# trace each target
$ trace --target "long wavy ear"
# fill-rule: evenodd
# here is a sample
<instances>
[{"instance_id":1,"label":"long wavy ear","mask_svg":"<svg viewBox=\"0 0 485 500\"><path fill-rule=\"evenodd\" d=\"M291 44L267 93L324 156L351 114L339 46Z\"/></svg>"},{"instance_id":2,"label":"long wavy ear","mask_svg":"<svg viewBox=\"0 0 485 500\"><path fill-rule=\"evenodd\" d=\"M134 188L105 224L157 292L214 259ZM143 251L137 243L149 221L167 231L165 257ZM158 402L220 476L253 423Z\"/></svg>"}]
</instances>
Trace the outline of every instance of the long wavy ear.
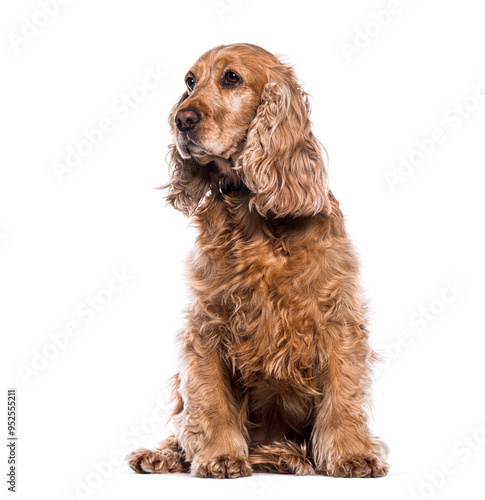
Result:
<instances>
[{"instance_id":1,"label":"long wavy ear","mask_svg":"<svg viewBox=\"0 0 485 500\"><path fill-rule=\"evenodd\" d=\"M237 166L246 184L253 194L250 203L263 217L272 213L275 217L312 215L322 212L331 212L331 206L328 198L327 175L320 145L312 133L310 118L310 108L307 95L298 84L291 68L282 64L272 70L272 79L264 88L257 113L249 128L245 146L238 160Z\"/></svg>"},{"instance_id":2,"label":"long wavy ear","mask_svg":"<svg viewBox=\"0 0 485 500\"><path fill-rule=\"evenodd\" d=\"M184 159L180 154L175 144L169 146L169 152L167 156L169 167L169 182L160 189L169 189L166 198L167 202L175 208L188 216L192 214L209 191L211 186L208 169L204 166L198 164L191 159ZM172 132L175 133L174 122L174 117L177 110L182 103L187 97L186 92L172 109L169 116L169 122Z\"/></svg>"}]
</instances>

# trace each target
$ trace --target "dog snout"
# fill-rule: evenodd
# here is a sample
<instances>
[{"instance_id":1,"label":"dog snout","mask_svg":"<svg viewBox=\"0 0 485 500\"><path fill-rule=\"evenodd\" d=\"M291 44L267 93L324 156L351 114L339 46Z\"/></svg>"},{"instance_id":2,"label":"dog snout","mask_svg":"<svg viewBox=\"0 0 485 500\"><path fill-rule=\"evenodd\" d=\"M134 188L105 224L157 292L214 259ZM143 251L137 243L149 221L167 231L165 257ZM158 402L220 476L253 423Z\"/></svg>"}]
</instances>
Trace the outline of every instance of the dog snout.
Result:
<instances>
[{"instance_id":1,"label":"dog snout","mask_svg":"<svg viewBox=\"0 0 485 500\"><path fill-rule=\"evenodd\" d=\"M200 114L194 109L182 109L177 112L175 118L175 124L180 131L185 132L192 130L197 124L200 120Z\"/></svg>"}]
</instances>

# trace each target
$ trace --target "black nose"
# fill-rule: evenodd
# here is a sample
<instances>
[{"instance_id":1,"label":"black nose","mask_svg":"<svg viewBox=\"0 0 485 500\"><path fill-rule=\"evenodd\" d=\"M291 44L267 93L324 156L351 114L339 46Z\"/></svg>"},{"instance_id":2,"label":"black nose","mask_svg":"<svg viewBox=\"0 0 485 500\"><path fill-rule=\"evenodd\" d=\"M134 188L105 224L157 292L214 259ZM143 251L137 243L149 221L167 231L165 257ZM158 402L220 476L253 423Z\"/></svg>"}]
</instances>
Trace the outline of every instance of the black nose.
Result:
<instances>
[{"instance_id":1,"label":"black nose","mask_svg":"<svg viewBox=\"0 0 485 500\"><path fill-rule=\"evenodd\" d=\"M200 114L196 110L192 109L184 109L178 111L175 117L175 123L178 129L183 132L188 131L194 128L196 124L200 121Z\"/></svg>"}]
</instances>

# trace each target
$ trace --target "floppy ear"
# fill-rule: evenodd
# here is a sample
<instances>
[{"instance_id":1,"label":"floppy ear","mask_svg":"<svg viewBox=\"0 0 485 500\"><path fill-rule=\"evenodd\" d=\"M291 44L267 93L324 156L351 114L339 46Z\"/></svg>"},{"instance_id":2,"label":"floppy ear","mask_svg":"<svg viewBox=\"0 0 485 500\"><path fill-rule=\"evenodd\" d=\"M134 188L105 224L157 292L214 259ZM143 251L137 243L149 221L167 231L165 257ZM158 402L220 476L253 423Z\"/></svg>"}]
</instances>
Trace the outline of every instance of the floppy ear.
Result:
<instances>
[{"instance_id":1,"label":"floppy ear","mask_svg":"<svg viewBox=\"0 0 485 500\"><path fill-rule=\"evenodd\" d=\"M291 68L282 65L273 71L272 81L265 86L261 98L261 102L256 115L249 128L245 146L238 160L238 167L246 184L253 194L250 203L263 216L270 214L280 217L290 215L297 216L312 215L322 212L330 212L330 203L328 198L327 175L320 145L311 131L310 110L307 96L300 87Z\"/></svg>"},{"instance_id":2,"label":"floppy ear","mask_svg":"<svg viewBox=\"0 0 485 500\"><path fill-rule=\"evenodd\" d=\"M181 156L175 144L169 146L170 151L167 156L169 167L169 182L160 189L169 189L166 198L167 202L187 216L193 215L192 214L209 191L211 186L211 182L208 169L198 164L191 159L186 159ZM174 117L177 110L182 103L187 97L185 93L178 103L173 107L169 116L169 122L172 132L175 133L174 122Z\"/></svg>"}]
</instances>

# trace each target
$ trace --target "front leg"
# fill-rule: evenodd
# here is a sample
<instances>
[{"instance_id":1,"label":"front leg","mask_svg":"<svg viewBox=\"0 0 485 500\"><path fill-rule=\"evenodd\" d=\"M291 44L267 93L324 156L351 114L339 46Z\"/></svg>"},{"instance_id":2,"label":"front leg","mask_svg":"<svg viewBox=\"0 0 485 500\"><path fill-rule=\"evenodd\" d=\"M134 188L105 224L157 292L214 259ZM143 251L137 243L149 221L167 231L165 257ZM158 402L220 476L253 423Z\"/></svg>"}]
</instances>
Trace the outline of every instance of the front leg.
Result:
<instances>
[{"instance_id":1,"label":"front leg","mask_svg":"<svg viewBox=\"0 0 485 500\"><path fill-rule=\"evenodd\" d=\"M183 337L182 370L179 390L183 401L183 410L177 418L179 430L179 440L191 465L191 474L200 477L233 478L251 475L251 468L248 461L248 445L244 434L246 432L235 397L231 387L229 372L223 360L222 349L215 341L217 337L210 335L206 331L202 334L194 330L188 330Z\"/></svg>"},{"instance_id":2,"label":"front leg","mask_svg":"<svg viewBox=\"0 0 485 500\"><path fill-rule=\"evenodd\" d=\"M327 355L327 362L324 374L324 394L317 411L312 438L313 452L317 469L325 474L337 477L380 477L387 474L388 466L385 461L388 450L384 443L370 434L367 413L369 402L368 389L370 385L369 372L373 356L367 340L367 333L362 326L349 324L334 324L327 326L325 336L328 342L326 347Z\"/></svg>"}]
</instances>

